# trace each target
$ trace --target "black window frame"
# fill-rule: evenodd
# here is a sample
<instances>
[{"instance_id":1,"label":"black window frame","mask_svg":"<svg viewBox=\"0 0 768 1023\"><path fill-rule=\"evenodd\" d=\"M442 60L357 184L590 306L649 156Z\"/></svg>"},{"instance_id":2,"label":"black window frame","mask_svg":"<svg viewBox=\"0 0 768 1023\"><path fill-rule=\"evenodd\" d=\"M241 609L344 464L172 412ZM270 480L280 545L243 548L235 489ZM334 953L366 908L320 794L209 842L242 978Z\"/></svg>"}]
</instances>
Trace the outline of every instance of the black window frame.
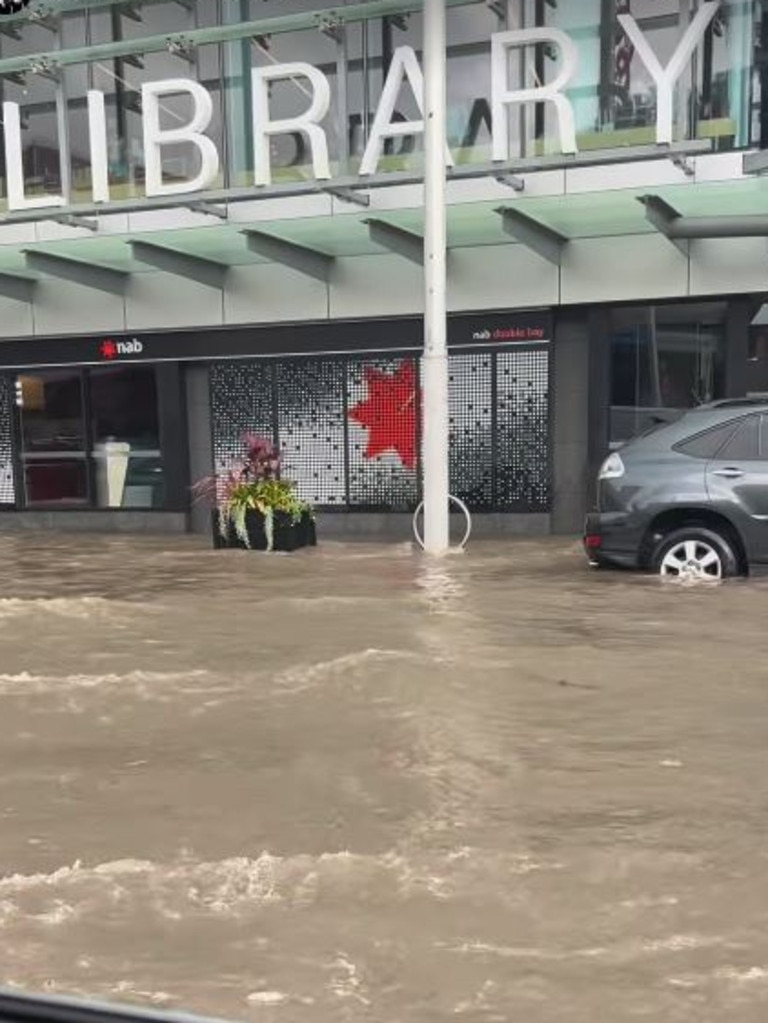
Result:
<instances>
[{"instance_id":1,"label":"black window frame","mask_svg":"<svg viewBox=\"0 0 768 1023\"><path fill-rule=\"evenodd\" d=\"M161 513L168 512L185 513L189 511L191 502L186 416L186 406L181 366L177 363L139 363L133 362L123 364L126 368L140 365L154 371L158 406L159 446L163 472L163 501L160 507L150 508L139 507L103 508L96 505L93 411L91 401L91 372L104 367L89 365L73 366L80 374L83 402L84 440L86 468L88 475L88 504L73 502L42 506L27 502L24 468L21 408L15 407L13 417L13 456L15 503L16 510L22 511L54 513ZM13 381L26 373L42 374L58 367L29 365L14 371L10 374ZM114 363L116 369L121 363Z\"/></svg>"}]
</instances>

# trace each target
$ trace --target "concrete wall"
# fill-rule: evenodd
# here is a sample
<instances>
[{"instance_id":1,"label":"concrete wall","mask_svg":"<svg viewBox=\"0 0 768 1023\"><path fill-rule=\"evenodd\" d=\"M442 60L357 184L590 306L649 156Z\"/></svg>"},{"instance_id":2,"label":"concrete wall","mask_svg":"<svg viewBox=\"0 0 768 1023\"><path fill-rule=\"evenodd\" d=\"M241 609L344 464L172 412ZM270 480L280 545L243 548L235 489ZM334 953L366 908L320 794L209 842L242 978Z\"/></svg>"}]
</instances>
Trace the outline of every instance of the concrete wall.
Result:
<instances>
[{"instance_id":1,"label":"concrete wall","mask_svg":"<svg viewBox=\"0 0 768 1023\"><path fill-rule=\"evenodd\" d=\"M47 531L90 533L131 533L174 534L185 533L188 529L188 517L183 513L101 510L68 511L64 510L0 511L0 532Z\"/></svg>"},{"instance_id":2,"label":"concrete wall","mask_svg":"<svg viewBox=\"0 0 768 1023\"><path fill-rule=\"evenodd\" d=\"M381 539L393 541L410 542L414 540L412 515L397 513L356 513L319 513L317 523L319 541L354 540L367 541ZM479 514L472 517L472 538L479 540L517 536L541 536L549 534L551 530L550 516L546 515ZM451 515L451 537L453 545L459 543L465 532L465 521L462 515Z\"/></svg>"}]
</instances>

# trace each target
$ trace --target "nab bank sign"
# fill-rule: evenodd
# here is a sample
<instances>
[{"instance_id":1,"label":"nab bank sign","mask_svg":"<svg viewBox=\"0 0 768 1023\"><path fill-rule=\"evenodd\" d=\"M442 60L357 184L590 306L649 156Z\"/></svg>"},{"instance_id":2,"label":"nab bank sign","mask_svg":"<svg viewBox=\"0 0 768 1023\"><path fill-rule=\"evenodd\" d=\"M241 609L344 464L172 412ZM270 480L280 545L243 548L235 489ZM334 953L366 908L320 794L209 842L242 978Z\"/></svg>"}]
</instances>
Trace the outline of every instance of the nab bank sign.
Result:
<instances>
[{"instance_id":1,"label":"nab bank sign","mask_svg":"<svg viewBox=\"0 0 768 1023\"><path fill-rule=\"evenodd\" d=\"M566 92L578 69L579 53L574 40L560 29L544 27L497 32L490 39L492 158L495 163L510 159L509 109L527 104L549 103L557 116L561 152L565 155L578 152L574 111ZM206 133L215 113L211 93L197 81L180 78L147 83L142 86L142 106L146 196L150 197L177 196L213 188L221 170L221 158L215 143ZM272 184L271 140L275 135L298 134L306 140L314 177L319 181L331 179L328 138L322 125L332 106L332 92L329 78L315 66L297 61L252 69L254 157L254 186L261 188ZM358 170L362 180L376 174L386 140L423 134L424 78L415 50L407 45L395 50ZM707 0L701 6L681 37L669 62L664 67L631 14L618 15L619 23L656 86L657 104L656 142L669 145L673 140L674 90L721 5L719 0ZM26 196L24 181L20 109L16 103L4 102L3 112L9 210L30 210L66 205L64 195ZM110 202L107 123L104 93L93 89L87 96L93 202ZM551 82L526 89L513 88L509 81L509 53L536 44L546 44L560 51L560 70ZM273 118L269 104L272 83L290 79L304 82L309 104L301 114L288 118ZM199 153L199 173L189 180L168 182L163 177L163 148L181 143L194 146ZM188 124L170 129L161 127L160 110L163 97L188 94L193 112ZM402 88L411 89L422 117L417 120L397 120L394 113ZM453 162L446 142L446 164Z\"/></svg>"}]
</instances>

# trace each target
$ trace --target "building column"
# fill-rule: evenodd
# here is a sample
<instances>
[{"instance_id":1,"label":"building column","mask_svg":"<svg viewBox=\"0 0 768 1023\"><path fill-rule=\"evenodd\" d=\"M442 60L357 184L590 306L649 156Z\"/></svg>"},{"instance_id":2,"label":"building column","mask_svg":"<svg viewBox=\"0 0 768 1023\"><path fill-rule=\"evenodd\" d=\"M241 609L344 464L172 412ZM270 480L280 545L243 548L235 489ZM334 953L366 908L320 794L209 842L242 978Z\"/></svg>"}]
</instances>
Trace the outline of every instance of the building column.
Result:
<instances>
[{"instance_id":1,"label":"building column","mask_svg":"<svg viewBox=\"0 0 768 1023\"><path fill-rule=\"evenodd\" d=\"M185 373L185 380L190 479L192 484L203 478L211 476L214 472L214 455L213 451L209 370L207 366L186 366ZM210 533L211 527L210 508L206 503L192 504L190 514L190 528L193 533L205 534Z\"/></svg>"},{"instance_id":2,"label":"building column","mask_svg":"<svg viewBox=\"0 0 768 1023\"><path fill-rule=\"evenodd\" d=\"M725 325L725 369L724 396L730 398L744 397L750 389L748 367L749 349L749 331L751 322L759 307L750 297L732 299L728 303Z\"/></svg>"},{"instance_id":3,"label":"building column","mask_svg":"<svg viewBox=\"0 0 768 1023\"><path fill-rule=\"evenodd\" d=\"M559 313L556 318L554 349L553 401L554 411L553 441L554 445L552 531L557 534L579 533L582 529L588 503L587 496L589 461L589 393L590 341L587 314L583 311Z\"/></svg>"}]
</instances>

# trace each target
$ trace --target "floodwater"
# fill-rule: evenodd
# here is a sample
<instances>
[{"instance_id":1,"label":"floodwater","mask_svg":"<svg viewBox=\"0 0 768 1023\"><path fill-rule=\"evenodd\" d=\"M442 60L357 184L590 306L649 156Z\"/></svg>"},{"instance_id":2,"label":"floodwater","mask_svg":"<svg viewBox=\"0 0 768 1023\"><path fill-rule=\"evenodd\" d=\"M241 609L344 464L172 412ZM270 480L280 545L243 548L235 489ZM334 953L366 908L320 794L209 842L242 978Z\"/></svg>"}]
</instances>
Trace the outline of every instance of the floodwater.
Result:
<instances>
[{"instance_id":1,"label":"floodwater","mask_svg":"<svg viewBox=\"0 0 768 1023\"><path fill-rule=\"evenodd\" d=\"M438 1023L583 1023L632 1021L762 1023L768 1018L768 689L765 580L685 588L631 575L588 572L575 543L558 541L476 544L468 554L430 564L404 547L331 545L290 557L211 551L198 539L45 538L3 537L0 623L0 984L268 1023Z\"/></svg>"}]
</instances>

